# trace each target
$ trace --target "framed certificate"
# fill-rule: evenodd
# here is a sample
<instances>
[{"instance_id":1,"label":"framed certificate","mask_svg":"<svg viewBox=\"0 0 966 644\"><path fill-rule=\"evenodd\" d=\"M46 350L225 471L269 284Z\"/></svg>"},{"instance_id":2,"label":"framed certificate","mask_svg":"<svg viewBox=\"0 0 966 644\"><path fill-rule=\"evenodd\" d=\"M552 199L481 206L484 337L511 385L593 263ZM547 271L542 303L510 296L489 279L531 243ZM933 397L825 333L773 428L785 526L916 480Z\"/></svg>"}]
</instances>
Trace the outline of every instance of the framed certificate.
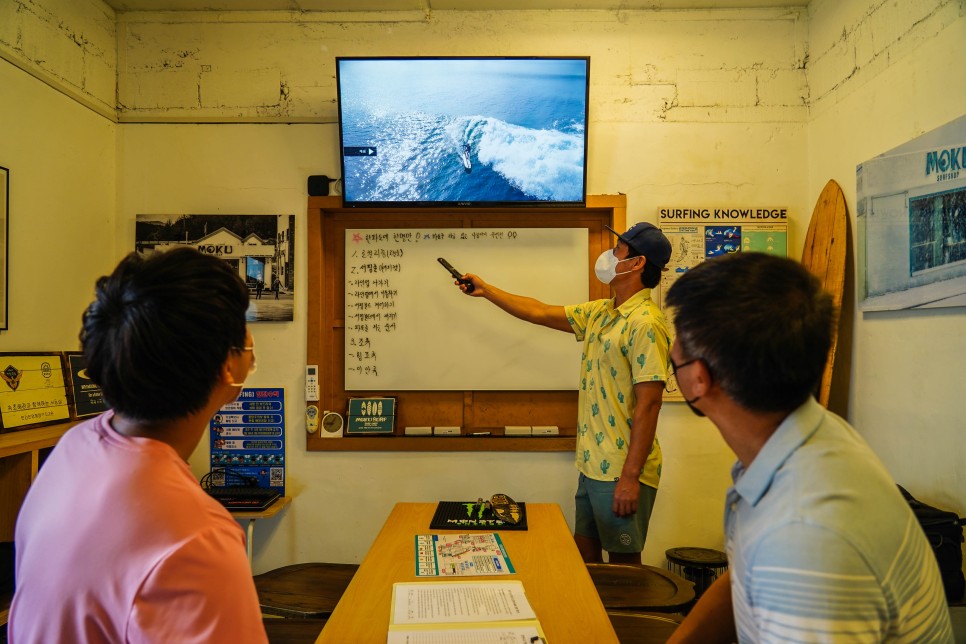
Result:
<instances>
[{"instance_id":1,"label":"framed certificate","mask_svg":"<svg viewBox=\"0 0 966 644\"><path fill-rule=\"evenodd\" d=\"M87 360L82 352L64 352L67 363L67 372L70 383L70 390L72 394L71 409L73 419L79 419L97 415L108 409L101 388L88 377L86 372Z\"/></svg>"},{"instance_id":2,"label":"framed certificate","mask_svg":"<svg viewBox=\"0 0 966 644\"><path fill-rule=\"evenodd\" d=\"M0 330L8 329L8 286L9 282L8 275L8 237L9 181L10 171L6 168L0 166Z\"/></svg>"},{"instance_id":3,"label":"framed certificate","mask_svg":"<svg viewBox=\"0 0 966 644\"><path fill-rule=\"evenodd\" d=\"M70 420L67 386L65 380L63 354L54 352L39 352L35 353L0 353L0 432L4 432L57 423Z\"/></svg>"}]
</instances>

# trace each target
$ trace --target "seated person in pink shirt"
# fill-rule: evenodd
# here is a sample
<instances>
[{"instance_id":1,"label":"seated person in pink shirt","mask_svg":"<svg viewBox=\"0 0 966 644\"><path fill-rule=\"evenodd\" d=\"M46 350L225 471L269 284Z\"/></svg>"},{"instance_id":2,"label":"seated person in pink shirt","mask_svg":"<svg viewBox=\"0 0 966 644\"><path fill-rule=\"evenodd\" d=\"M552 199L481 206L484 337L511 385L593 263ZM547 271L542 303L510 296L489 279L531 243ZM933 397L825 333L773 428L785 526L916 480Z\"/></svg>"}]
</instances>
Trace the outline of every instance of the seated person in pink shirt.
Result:
<instances>
[{"instance_id":1,"label":"seated person in pink shirt","mask_svg":"<svg viewBox=\"0 0 966 644\"><path fill-rule=\"evenodd\" d=\"M67 431L43 466L26 497L16 525L16 592L12 603L8 633L11 642L266 642L266 637L246 553L243 531L229 513L201 489L186 462L204 434L208 421L221 406L235 400L255 364L252 338L244 321L249 298L245 283L226 262L184 247L144 258L132 253L96 285L96 299L84 313L81 340L90 378L101 387L111 410Z\"/></svg>"}]
</instances>

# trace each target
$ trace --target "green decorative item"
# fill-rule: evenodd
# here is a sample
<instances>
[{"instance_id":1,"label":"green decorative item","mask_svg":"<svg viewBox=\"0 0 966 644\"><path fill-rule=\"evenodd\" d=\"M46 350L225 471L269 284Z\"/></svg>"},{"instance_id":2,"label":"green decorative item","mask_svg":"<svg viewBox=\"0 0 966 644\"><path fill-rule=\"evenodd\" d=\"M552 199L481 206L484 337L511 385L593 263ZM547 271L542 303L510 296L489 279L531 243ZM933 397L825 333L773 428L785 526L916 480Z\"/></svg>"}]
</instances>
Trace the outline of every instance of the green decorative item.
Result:
<instances>
[{"instance_id":1,"label":"green decorative item","mask_svg":"<svg viewBox=\"0 0 966 644\"><path fill-rule=\"evenodd\" d=\"M348 406L348 425L345 433L350 435L393 434L396 398L381 397L379 398L350 398Z\"/></svg>"}]
</instances>

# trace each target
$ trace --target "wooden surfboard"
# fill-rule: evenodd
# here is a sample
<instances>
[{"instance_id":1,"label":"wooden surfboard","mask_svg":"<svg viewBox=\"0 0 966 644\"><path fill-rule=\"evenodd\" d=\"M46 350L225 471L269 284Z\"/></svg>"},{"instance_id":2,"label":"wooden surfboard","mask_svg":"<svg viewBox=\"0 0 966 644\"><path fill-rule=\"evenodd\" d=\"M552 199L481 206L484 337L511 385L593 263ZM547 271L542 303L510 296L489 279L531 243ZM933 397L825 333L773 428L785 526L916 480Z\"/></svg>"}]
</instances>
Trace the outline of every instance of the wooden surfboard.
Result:
<instances>
[{"instance_id":1,"label":"wooden surfboard","mask_svg":"<svg viewBox=\"0 0 966 644\"><path fill-rule=\"evenodd\" d=\"M843 334L843 327L851 318L851 313L842 310L848 264L849 252L849 232L848 213L845 198L840 186L833 180L829 180L820 195L814 208L807 232L801 263L820 280L825 288L832 296L836 307L840 312L838 328L833 340L817 396L820 403L828 408L837 352L840 348L850 352L850 346L842 347L840 341L843 335L850 338L850 334Z\"/></svg>"}]
</instances>

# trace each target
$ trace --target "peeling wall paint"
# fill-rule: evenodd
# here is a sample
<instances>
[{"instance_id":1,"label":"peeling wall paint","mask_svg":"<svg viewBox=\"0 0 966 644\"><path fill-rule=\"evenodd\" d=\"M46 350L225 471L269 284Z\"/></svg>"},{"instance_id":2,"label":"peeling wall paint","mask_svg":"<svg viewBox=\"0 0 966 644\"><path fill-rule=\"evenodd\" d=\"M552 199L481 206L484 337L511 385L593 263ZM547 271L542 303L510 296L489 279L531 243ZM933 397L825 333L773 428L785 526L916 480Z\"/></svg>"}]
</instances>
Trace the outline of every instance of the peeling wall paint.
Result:
<instances>
[{"instance_id":1,"label":"peeling wall paint","mask_svg":"<svg viewBox=\"0 0 966 644\"><path fill-rule=\"evenodd\" d=\"M800 11L756 10L707 12L633 12L571 11L433 12L431 19L419 20L409 16L389 22L383 15L355 16L351 23L322 15L278 14L253 20L201 20L190 14L169 15L162 23L147 16L124 14L118 26L119 48L118 96L123 120L178 118L266 118L336 122L334 58L341 55L591 55L592 100L595 120L633 122L642 121L784 121L803 121L805 76L802 66L805 15ZM173 52L191 52L191 56L175 59ZM201 64L210 71L200 76Z\"/></svg>"},{"instance_id":2,"label":"peeling wall paint","mask_svg":"<svg viewBox=\"0 0 966 644\"><path fill-rule=\"evenodd\" d=\"M0 54L102 108L116 111L122 121L175 121L336 122L334 58L341 55L591 55L593 120L622 122L807 122L812 111L872 80L896 60L961 20L964 0L873 0L848 2L839 7L838 0L814 0L807 9L767 9L696 11L424 11L368 13L280 12L139 12L116 14L100 0L8 0L0 4Z\"/></svg>"},{"instance_id":3,"label":"peeling wall paint","mask_svg":"<svg viewBox=\"0 0 966 644\"><path fill-rule=\"evenodd\" d=\"M113 116L116 108L116 13L100 0L1 0L0 5L0 56L40 78L81 102L104 114Z\"/></svg>"},{"instance_id":4,"label":"peeling wall paint","mask_svg":"<svg viewBox=\"0 0 966 644\"><path fill-rule=\"evenodd\" d=\"M330 123L336 120L334 57L341 55L591 55L594 120L624 122L806 122L813 111L874 79L892 63L962 19L964 0L868 0L839 4L838 0L814 0L807 9L764 9L701 11L429 11L361 13L285 12L139 12L116 14L100 0L7 0L0 4L0 55L97 107L117 112L122 121L285 121Z\"/></svg>"},{"instance_id":5,"label":"peeling wall paint","mask_svg":"<svg viewBox=\"0 0 966 644\"><path fill-rule=\"evenodd\" d=\"M807 69L810 105L817 114L826 109L827 105L843 98L884 73L889 67L957 23L962 36L964 4L962 0L869 0L843 3L839 0L813 0L809 10L809 61ZM961 64L961 54L950 53L949 64Z\"/></svg>"}]
</instances>

